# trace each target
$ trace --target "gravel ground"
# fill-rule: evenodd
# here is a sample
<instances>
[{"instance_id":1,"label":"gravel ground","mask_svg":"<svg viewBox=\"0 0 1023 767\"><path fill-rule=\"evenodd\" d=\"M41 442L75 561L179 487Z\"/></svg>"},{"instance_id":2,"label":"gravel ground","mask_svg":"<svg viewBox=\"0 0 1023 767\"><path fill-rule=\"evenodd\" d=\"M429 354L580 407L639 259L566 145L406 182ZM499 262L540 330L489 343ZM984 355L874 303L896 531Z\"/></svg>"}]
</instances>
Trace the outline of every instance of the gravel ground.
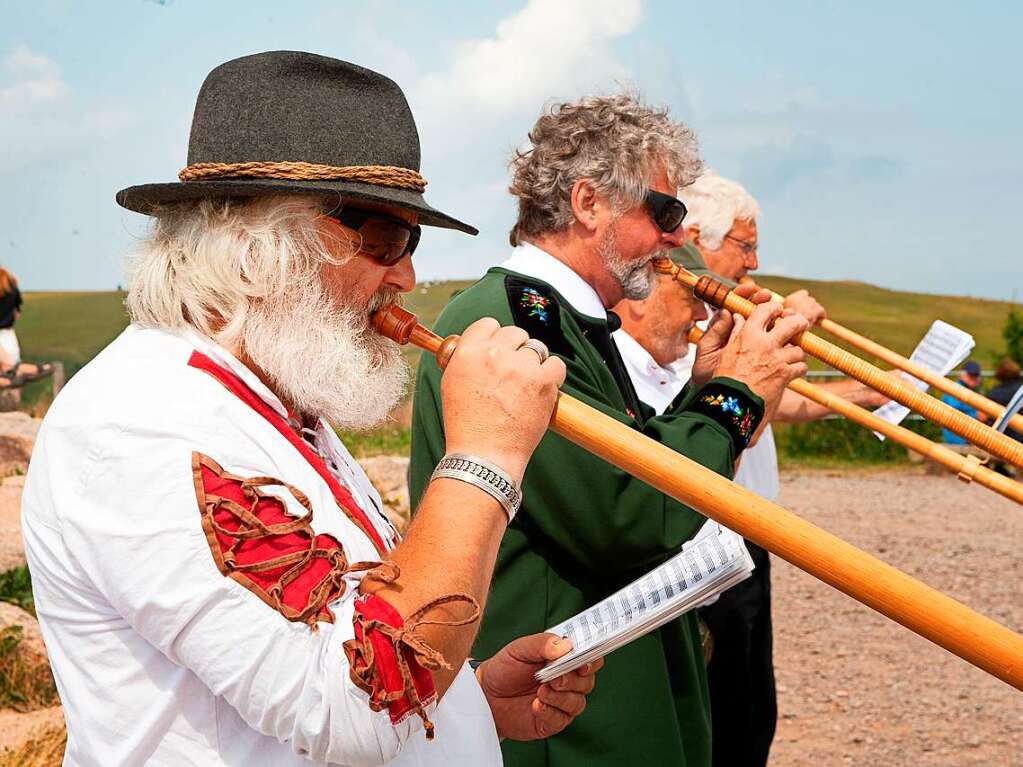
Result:
<instances>
[{"instance_id":1,"label":"gravel ground","mask_svg":"<svg viewBox=\"0 0 1023 767\"><path fill-rule=\"evenodd\" d=\"M1023 765L1023 694L775 557L772 562L776 673L779 692L779 726L772 752L771 765L917 765L963 767L970 765ZM877 473L806 471L784 473L780 503L805 518L1016 631L1023 631L1023 569L1016 544L1023 541L1023 508L983 488L965 485L953 477L889 471Z\"/></svg>"}]
</instances>

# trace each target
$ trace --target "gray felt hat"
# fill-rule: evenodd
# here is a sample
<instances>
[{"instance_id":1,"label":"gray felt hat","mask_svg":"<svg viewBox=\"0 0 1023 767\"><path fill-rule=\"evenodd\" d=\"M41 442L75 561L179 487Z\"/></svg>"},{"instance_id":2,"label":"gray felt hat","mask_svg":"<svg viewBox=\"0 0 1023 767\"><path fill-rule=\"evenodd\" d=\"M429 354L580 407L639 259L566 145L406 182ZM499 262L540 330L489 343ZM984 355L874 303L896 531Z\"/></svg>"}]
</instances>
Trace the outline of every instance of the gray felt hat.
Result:
<instances>
[{"instance_id":1,"label":"gray felt hat","mask_svg":"<svg viewBox=\"0 0 1023 767\"><path fill-rule=\"evenodd\" d=\"M478 234L475 228L433 208L423 198L424 181L420 175L420 145L417 129L406 99L398 85L381 74L344 61L302 52L276 51L243 57L224 63L209 73L198 95L189 141L188 166L179 175L180 183L145 184L120 190L115 200L126 209L149 214L159 205L207 197L249 197L270 194L307 194L361 200L397 206L418 213L420 223Z\"/></svg>"}]
</instances>

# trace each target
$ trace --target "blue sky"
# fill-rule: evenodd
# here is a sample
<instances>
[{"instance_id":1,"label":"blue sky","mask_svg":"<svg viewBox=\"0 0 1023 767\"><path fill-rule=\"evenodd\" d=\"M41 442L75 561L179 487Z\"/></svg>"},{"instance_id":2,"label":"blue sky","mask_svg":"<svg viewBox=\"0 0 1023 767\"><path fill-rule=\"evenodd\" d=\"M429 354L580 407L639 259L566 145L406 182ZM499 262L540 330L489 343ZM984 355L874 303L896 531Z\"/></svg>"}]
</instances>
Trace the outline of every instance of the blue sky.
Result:
<instances>
[{"instance_id":1,"label":"blue sky","mask_svg":"<svg viewBox=\"0 0 1023 767\"><path fill-rule=\"evenodd\" d=\"M698 132L706 164L745 183L762 205L762 271L812 278L858 280L894 288L1000 298L1021 297L1023 285L1017 218L1023 184L1023 59L1017 37L1023 25L1023 5L1006 2L860 2L688 3L633 0L538 0L488 3L412 2L104 1L38 0L3 4L0 44L0 261L16 272L26 289L110 289L120 283L123 260L147 222L115 206L113 193L130 184L173 179L184 164L194 97L208 69L232 57L270 49L302 49L349 60L383 71L404 87L419 122L430 202L481 228L478 238L429 229L415 259L420 278L474 277L505 256L514 207L506 190L508 153L521 142L546 100L630 85L654 103L666 103Z\"/></svg>"}]
</instances>

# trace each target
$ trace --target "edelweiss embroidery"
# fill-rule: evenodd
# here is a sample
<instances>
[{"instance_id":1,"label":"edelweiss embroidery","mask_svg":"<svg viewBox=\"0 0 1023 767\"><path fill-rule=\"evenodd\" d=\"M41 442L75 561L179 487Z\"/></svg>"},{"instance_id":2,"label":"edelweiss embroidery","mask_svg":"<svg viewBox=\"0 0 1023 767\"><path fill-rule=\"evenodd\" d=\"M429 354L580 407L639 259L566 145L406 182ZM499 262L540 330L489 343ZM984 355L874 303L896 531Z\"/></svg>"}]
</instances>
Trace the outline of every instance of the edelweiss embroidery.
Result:
<instances>
[{"instance_id":1,"label":"edelweiss embroidery","mask_svg":"<svg viewBox=\"0 0 1023 767\"><path fill-rule=\"evenodd\" d=\"M547 311L551 301L534 289L528 287L523 289L520 299L520 305L524 308L528 310L528 316L536 317L540 322L547 323L549 318L548 311Z\"/></svg>"},{"instance_id":2,"label":"edelweiss embroidery","mask_svg":"<svg viewBox=\"0 0 1023 767\"><path fill-rule=\"evenodd\" d=\"M706 393L700 399L703 403L713 408L718 408L728 415L742 437L748 442L753 430L753 414L739 404L738 399L732 396L725 397L722 393L712 396Z\"/></svg>"}]
</instances>

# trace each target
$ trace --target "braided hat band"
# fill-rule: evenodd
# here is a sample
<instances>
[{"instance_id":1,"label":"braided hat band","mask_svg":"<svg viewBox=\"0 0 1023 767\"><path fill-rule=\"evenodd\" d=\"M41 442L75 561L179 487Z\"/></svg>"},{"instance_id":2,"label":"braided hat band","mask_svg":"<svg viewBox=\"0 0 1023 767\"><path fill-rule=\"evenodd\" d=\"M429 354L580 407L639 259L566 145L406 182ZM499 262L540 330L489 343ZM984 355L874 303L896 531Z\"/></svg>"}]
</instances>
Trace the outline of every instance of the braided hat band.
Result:
<instances>
[{"instance_id":1,"label":"braided hat band","mask_svg":"<svg viewBox=\"0 0 1023 767\"><path fill-rule=\"evenodd\" d=\"M404 189L420 193L426 189L427 181L416 171L404 167L376 165L342 167L302 162L283 161L279 162L202 163L190 165L178 173L180 182L241 177L298 180L346 180Z\"/></svg>"}]
</instances>

